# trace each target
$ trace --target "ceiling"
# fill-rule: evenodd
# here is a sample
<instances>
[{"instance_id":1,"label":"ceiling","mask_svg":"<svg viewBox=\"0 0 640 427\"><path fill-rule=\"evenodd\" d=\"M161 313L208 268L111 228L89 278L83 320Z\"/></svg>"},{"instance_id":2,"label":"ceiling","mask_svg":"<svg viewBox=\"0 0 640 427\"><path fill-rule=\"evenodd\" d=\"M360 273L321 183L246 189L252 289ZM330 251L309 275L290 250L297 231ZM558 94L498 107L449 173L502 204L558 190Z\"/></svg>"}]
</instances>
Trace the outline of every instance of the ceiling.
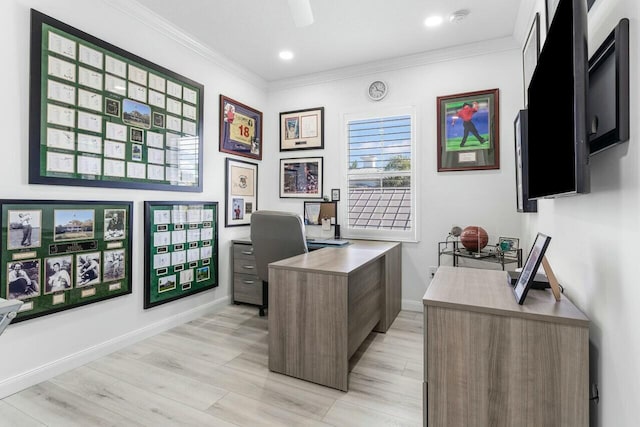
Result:
<instances>
[{"instance_id":1,"label":"ceiling","mask_svg":"<svg viewBox=\"0 0 640 427\"><path fill-rule=\"evenodd\" d=\"M520 4L528 0L310 0L315 23L304 27L296 27L287 0L136 0L146 11L147 16L158 16L210 49L269 82L292 78L347 67L499 38L513 36ZM441 26L434 28L424 27L424 19L433 14L441 14L446 18ZM450 23L448 17L453 11L467 8L470 13L463 21ZM296 57L286 63L277 54L284 49L292 51Z\"/></svg>"}]
</instances>

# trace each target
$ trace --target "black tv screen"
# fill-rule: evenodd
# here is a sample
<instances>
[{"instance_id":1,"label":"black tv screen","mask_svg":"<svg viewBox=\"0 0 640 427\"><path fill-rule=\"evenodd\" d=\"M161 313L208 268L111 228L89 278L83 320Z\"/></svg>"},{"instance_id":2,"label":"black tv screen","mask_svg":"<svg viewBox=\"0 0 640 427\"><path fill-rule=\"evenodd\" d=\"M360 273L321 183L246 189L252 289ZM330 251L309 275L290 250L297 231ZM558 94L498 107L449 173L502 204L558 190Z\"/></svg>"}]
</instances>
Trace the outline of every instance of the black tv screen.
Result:
<instances>
[{"instance_id":1,"label":"black tv screen","mask_svg":"<svg viewBox=\"0 0 640 427\"><path fill-rule=\"evenodd\" d=\"M536 199L570 195L589 192L589 152L587 124L588 61L587 40L587 13L585 0L560 0L553 18L528 89L528 190L529 198Z\"/></svg>"}]
</instances>

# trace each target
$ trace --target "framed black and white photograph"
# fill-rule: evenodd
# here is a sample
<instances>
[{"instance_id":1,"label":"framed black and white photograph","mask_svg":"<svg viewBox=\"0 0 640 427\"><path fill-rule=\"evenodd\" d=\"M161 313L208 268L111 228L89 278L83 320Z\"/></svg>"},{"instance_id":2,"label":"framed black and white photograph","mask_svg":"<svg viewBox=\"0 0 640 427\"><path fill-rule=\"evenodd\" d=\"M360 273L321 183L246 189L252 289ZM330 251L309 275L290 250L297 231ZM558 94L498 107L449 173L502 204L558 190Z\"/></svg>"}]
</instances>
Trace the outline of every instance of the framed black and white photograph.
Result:
<instances>
[{"instance_id":1,"label":"framed black and white photograph","mask_svg":"<svg viewBox=\"0 0 640 427\"><path fill-rule=\"evenodd\" d=\"M250 226L251 214L258 209L257 203L258 199L257 195L258 183L258 165L254 163L228 158L227 157L226 162L225 227L240 226Z\"/></svg>"},{"instance_id":2,"label":"framed black and white photograph","mask_svg":"<svg viewBox=\"0 0 640 427\"><path fill-rule=\"evenodd\" d=\"M68 290L73 287L73 257L70 255L65 255L63 256L51 257L45 259L44 267L45 271L44 292L46 294Z\"/></svg>"},{"instance_id":3,"label":"framed black and white photograph","mask_svg":"<svg viewBox=\"0 0 640 427\"><path fill-rule=\"evenodd\" d=\"M324 107L316 107L307 109L285 112L280 113L280 151L288 151L314 149L324 149L324 143L323 133L324 127Z\"/></svg>"},{"instance_id":4,"label":"framed black and white photograph","mask_svg":"<svg viewBox=\"0 0 640 427\"><path fill-rule=\"evenodd\" d=\"M322 198L323 174L323 157L311 157L305 158L280 159L280 198Z\"/></svg>"},{"instance_id":5,"label":"framed black and white photograph","mask_svg":"<svg viewBox=\"0 0 640 427\"><path fill-rule=\"evenodd\" d=\"M6 268L7 280L6 299L17 299L22 300L37 297L41 294L41 285L40 281L41 275L39 258L38 259L24 260L7 263L7 270Z\"/></svg>"},{"instance_id":6,"label":"framed black and white photograph","mask_svg":"<svg viewBox=\"0 0 640 427\"><path fill-rule=\"evenodd\" d=\"M339 201L340 199L340 189L332 189L331 192L331 200L334 201Z\"/></svg>"},{"instance_id":7,"label":"framed black and white photograph","mask_svg":"<svg viewBox=\"0 0 640 427\"><path fill-rule=\"evenodd\" d=\"M0 200L0 222L2 226L0 259L3 281L0 287L0 299L21 299L24 303L14 322L18 322L85 305L131 293L131 222L133 202L116 201Z\"/></svg>"},{"instance_id":8,"label":"framed black and white photograph","mask_svg":"<svg viewBox=\"0 0 640 427\"><path fill-rule=\"evenodd\" d=\"M41 247L41 210L9 210L7 219L8 223L6 226L8 231L7 248L10 250L14 249L33 248Z\"/></svg>"},{"instance_id":9,"label":"framed black and white photograph","mask_svg":"<svg viewBox=\"0 0 640 427\"><path fill-rule=\"evenodd\" d=\"M527 294L533 282L544 256L550 242L551 238L541 233L538 233L523 268L513 289L514 294L518 304L523 304Z\"/></svg>"},{"instance_id":10,"label":"framed black and white photograph","mask_svg":"<svg viewBox=\"0 0 640 427\"><path fill-rule=\"evenodd\" d=\"M524 105L528 105L528 86L536 67L540 51L540 17L539 13L536 13L535 17L530 29L522 52L523 72L524 94Z\"/></svg>"}]
</instances>

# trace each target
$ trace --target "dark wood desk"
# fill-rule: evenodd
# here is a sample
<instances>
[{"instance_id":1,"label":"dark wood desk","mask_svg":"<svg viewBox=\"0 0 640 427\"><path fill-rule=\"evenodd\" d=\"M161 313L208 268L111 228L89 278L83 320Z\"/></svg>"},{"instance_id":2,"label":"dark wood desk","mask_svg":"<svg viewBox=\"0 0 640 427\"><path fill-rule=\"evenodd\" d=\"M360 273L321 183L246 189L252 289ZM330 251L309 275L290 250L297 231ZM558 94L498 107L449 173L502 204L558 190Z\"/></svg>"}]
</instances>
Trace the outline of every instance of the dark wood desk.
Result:
<instances>
[{"instance_id":1,"label":"dark wood desk","mask_svg":"<svg viewBox=\"0 0 640 427\"><path fill-rule=\"evenodd\" d=\"M334 248L325 248L269 264L269 370L346 391L348 387L348 376L349 360L371 331L386 332L401 309L401 244L396 242L364 241L353 241L349 246Z\"/></svg>"}]
</instances>

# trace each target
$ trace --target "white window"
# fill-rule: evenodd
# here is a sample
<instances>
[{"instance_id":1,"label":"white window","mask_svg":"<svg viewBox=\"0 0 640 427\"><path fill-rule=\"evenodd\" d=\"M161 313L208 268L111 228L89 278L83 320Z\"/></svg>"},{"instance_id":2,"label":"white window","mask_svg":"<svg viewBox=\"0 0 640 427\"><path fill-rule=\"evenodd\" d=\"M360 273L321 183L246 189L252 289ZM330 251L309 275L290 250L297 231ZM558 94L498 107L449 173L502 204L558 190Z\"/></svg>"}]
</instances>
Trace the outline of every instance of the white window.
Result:
<instances>
[{"instance_id":1,"label":"white window","mask_svg":"<svg viewBox=\"0 0 640 427\"><path fill-rule=\"evenodd\" d=\"M413 241L417 239L416 209L415 148L415 116L412 107L371 115L345 115L346 175L346 193L347 197L343 198L341 232L346 237Z\"/></svg>"}]
</instances>

